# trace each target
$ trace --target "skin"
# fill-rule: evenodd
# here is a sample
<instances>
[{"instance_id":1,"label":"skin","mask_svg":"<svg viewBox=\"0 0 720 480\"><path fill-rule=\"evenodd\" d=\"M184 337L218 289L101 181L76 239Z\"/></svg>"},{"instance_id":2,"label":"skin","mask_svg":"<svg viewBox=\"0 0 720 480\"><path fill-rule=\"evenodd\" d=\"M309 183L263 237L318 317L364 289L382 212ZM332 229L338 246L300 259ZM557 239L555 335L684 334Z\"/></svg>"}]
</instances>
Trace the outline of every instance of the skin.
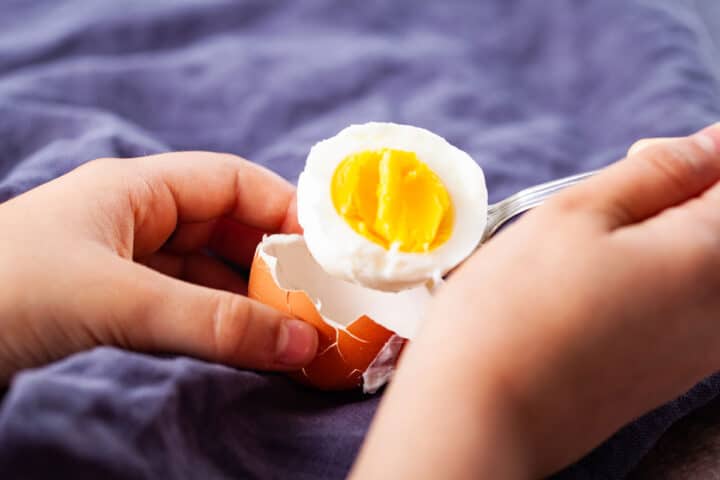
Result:
<instances>
[{"instance_id":1,"label":"skin","mask_svg":"<svg viewBox=\"0 0 720 480\"><path fill-rule=\"evenodd\" d=\"M626 159L548 202L493 238L453 274L432 302L420 334L405 351L397 373L385 396L351 475L356 478L540 478L576 460L632 419L679 394L720 366L720 325L720 208L720 126L715 126L691 137L637 143ZM205 153L177 153L137 159L96 161L0 206L0 223L7 234L0 238L0 376L5 382L16 372L98 344L111 344L136 350L177 352L241 367L287 370L300 367L313 357L318 342L313 329L243 297L243 279L204 251L209 248L222 258L247 266L261 232L299 232L294 212L292 187L276 176L236 157Z\"/></svg>"},{"instance_id":2,"label":"skin","mask_svg":"<svg viewBox=\"0 0 720 480\"><path fill-rule=\"evenodd\" d=\"M632 419L677 396L720 367L720 207L720 125L691 137L639 142L624 159L597 176L555 198L495 237L454 273L435 300L417 339L411 343L389 388L354 469L352 478L542 478L577 460Z\"/></svg>"},{"instance_id":3,"label":"skin","mask_svg":"<svg viewBox=\"0 0 720 480\"><path fill-rule=\"evenodd\" d=\"M68 174L0 205L0 223L3 227L0 250L0 386L20 369L37 366L95 345L106 344L142 351L177 352L240 367L269 370L291 370L301 368L314 357L318 336L312 327L244 297L246 281L219 259L225 259L247 268L263 232L300 232L294 209L294 188L283 179L258 166L234 156L189 151L134 159L101 159L89 163ZM215 256L203 253L210 247Z\"/></svg>"}]
</instances>

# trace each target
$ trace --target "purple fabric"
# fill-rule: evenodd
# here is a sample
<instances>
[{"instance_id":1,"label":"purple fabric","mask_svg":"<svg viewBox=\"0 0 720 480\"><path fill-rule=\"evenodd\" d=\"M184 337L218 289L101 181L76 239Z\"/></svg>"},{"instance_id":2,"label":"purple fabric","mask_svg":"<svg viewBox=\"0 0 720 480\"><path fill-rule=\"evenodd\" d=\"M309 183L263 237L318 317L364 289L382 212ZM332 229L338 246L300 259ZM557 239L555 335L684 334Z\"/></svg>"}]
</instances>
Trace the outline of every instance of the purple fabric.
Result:
<instances>
[{"instance_id":1,"label":"purple fabric","mask_svg":"<svg viewBox=\"0 0 720 480\"><path fill-rule=\"evenodd\" d=\"M717 3L706 1L649 0L559 1L514 0L437 2L398 1L392 2L162 0L119 1L4 1L0 21L0 202L93 158L105 156L134 156L177 149L204 149L239 153L295 180L310 145L350 124L372 120L396 121L428 127L470 153L485 168L492 201L534 183L598 167L619 158L635 139L645 136L686 134L720 118L720 89L717 47L705 20L717 26ZM313 392L292 384L283 377L235 370L182 357L157 357L100 348L16 376L0 407L0 470L3 478L342 478L353 460L380 397ZM635 422L558 478L587 479L622 478L672 423L720 393L720 378L710 378L682 397Z\"/></svg>"}]
</instances>

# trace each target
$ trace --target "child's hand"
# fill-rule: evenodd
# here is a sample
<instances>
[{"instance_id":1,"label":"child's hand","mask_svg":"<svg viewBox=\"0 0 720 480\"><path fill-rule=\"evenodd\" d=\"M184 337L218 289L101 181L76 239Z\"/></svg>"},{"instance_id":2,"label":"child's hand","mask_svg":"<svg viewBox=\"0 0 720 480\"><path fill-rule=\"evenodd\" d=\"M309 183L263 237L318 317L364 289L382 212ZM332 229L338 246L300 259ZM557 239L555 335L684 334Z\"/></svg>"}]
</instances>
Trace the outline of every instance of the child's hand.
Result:
<instances>
[{"instance_id":1,"label":"child's hand","mask_svg":"<svg viewBox=\"0 0 720 480\"><path fill-rule=\"evenodd\" d=\"M0 206L0 386L15 372L101 343L139 350L177 352L244 367L283 370L300 368L314 357L317 341L315 329L304 323L290 318L242 296L245 280L217 259L202 252L209 247L220 257L247 266L262 232L297 231L293 186L271 173L238 157L207 153L178 153L128 160L106 159L95 161Z\"/></svg>"},{"instance_id":2,"label":"child's hand","mask_svg":"<svg viewBox=\"0 0 720 480\"><path fill-rule=\"evenodd\" d=\"M720 366L720 125L692 137L648 144L594 178L562 194L494 238L453 275L435 301L419 339L411 343L385 399L355 472L358 476L396 478L519 478L544 476L577 459L632 419L675 397Z\"/></svg>"}]
</instances>

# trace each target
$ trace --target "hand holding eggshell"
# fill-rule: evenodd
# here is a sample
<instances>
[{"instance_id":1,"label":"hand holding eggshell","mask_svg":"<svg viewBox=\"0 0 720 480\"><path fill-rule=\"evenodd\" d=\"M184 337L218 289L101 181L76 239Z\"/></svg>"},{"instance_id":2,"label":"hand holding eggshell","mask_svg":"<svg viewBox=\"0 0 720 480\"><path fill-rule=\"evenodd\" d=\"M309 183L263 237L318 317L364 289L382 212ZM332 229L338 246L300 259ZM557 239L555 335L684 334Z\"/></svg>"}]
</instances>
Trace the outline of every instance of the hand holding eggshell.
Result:
<instances>
[{"instance_id":1,"label":"hand holding eggshell","mask_svg":"<svg viewBox=\"0 0 720 480\"><path fill-rule=\"evenodd\" d=\"M102 343L140 350L181 353L240 367L268 370L297 370L313 358L317 341L315 330L305 323L245 297L246 281L217 257L248 266L253 249L264 233L290 233L298 231L292 210L295 189L288 182L261 167L234 156L202 152L180 152L133 159L103 159L92 162L0 205L0 285L0 386L20 369L32 367ZM209 247L215 252L212 256L204 252Z\"/></svg>"}]
</instances>

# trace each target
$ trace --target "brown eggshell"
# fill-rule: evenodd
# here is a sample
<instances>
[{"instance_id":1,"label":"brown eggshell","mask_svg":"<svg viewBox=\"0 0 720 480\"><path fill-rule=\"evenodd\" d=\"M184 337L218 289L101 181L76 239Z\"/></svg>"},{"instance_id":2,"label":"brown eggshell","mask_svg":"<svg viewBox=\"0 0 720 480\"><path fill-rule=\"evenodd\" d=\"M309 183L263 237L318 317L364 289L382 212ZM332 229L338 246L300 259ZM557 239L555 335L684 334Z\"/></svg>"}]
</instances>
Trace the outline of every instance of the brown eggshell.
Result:
<instances>
[{"instance_id":1,"label":"brown eggshell","mask_svg":"<svg viewBox=\"0 0 720 480\"><path fill-rule=\"evenodd\" d=\"M388 359L383 367L386 371L392 368L400 353L404 339L395 336L393 332L377 323L367 316L361 316L343 328L331 325L322 317L311 300L305 292L298 290L287 290L278 286L273 276L271 269L260 255L256 253L251 269L248 290L248 296L309 323L317 329L319 337L318 353L315 359L301 371L291 374L292 377L306 384L325 390L343 390L357 388L363 385L363 375L385 347Z\"/></svg>"}]
</instances>

